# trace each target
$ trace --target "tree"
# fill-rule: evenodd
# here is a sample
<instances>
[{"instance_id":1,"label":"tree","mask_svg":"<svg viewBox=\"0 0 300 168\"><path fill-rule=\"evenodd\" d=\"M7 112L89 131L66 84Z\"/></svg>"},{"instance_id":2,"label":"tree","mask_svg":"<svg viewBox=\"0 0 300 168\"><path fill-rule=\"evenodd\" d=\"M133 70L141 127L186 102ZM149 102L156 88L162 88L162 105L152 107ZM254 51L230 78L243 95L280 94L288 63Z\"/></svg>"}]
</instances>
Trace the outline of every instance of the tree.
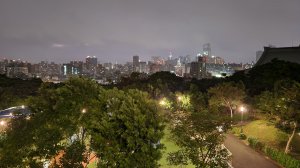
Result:
<instances>
[{"instance_id":1,"label":"tree","mask_svg":"<svg viewBox=\"0 0 300 168\"><path fill-rule=\"evenodd\" d=\"M213 107L213 106L218 107L223 106L227 107L230 111L230 115L232 119L233 115L233 109L240 105L246 96L243 83L239 83L227 82L228 83L223 83L217 85L217 86L210 88L209 87L208 93L210 98L209 99L209 105Z\"/></svg>"},{"instance_id":2,"label":"tree","mask_svg":"<svg viewBox=\"0 0 300 168\"><path fill-rule=\"evenodd\" d=\"M181 148L178 151L169 153L168 160L170 164L175 165L186 165L190 162L198 168L221 167L229 167L227 162L229 158L227 149L222 147L222 143L224 139L224 135L217 128L222 128L225 132L229 126L228 122L226 122L226 119L220 117L216 114L206 111L208 110L203 110L200 112L190 112L178 111L173 114L172 120L170 128L171 129L172 137L176 145L177 145Z\"/></svg>"},{"instance_id":3,"label":"tree","mask_svg":"<svg viewBox=\"0 0 300 168\"><path fill-rule=\"evenodd\" d=\"M257 101L257 106L262 112L266 112L272 116L278 117L280 120L280 124L286 128L291 129L291 134L286 144L285 153L289 153L291 143L294 137L296 130L299 129L300 115L300 83L290 80L282 80L284 81L279 81L275 83L274 92L265 91L261 95L257 97L258 103Z\"/></svg>"},{"instance_id":4,"label":"tree","mask_svg":"<svg viewBox=\"0 0 300 168\"><path fill-rule=\"evenodd\" d=\"M28 104L32 114L31 118L19 118L11 120L10 124L4 135L0 139L0 167L42 167L46 161L53 167L68 167L77 168L86 167L91 160L91 153L96 153L96 156L100 158L99 166L106 165L112 167L157 167L157 161L161 155L160 151L163 146L158 142L163 135L163 127L162 118L158 112L157 104L145 93L134 90L130 90L125 92L115 89L109 90L105 90L95 82L86 78L74 77L65 82L62 86L56 87L52 85L45 83L39 91L38 96L29 99Z\"/></svg>"},{"instance_id":5,"label":"tree","mask_svg":"<svg viewBox=\"0 0 300 168\"><path fill-rule=\"evenodd\" d=\"M101 96L102 103L99 107L102 112L96 112L89 113L90 121L86 126L90 132L92 141L91 146L101 160L99 167L118 167L122 168L129 167L159 167L157 162L161 156L161 150L164 146L159 143L163 135L164 126L162 123L163 119L158 112L157 103L150 99L147 94L136 90L122 91L115 89L111 89Z\"/></svg>"},{"instance_id":6,"label":"tree","mask_svg":"<svg viewBox=\"0 0 300 168\"><path fill-rule=\"evenodd\" d=\"M36 167L41 167L45 161L51 162L53 166L61 167L63 165L66 167L83 167L81 163L87 161L89 150L86 148L82 148L82 146L86 146L88 137L87 132L82 123L86 116L82 113L82 109L92 110L96 107L98 95L104 91L97 83L85 78L71 78L60 87L56 88L46 83L42 86L39 92L39 95L31 98L28 102L32 115L30 119L22 118L13 119L8 127L6 134L6 138L2 141L3 148L1 148L0 161L0 167L17 167L21 166L26 167L33 167L32 164ZM52 161L56 160L62 154L63 154L59 159L63 162L53 163ZM73 146L81 147L79 148L72 149ZM80 156L80 155L84 157L69 157L72 156ZM76 145L80 141L80 146Z\"/></svg>"}]
</instances>

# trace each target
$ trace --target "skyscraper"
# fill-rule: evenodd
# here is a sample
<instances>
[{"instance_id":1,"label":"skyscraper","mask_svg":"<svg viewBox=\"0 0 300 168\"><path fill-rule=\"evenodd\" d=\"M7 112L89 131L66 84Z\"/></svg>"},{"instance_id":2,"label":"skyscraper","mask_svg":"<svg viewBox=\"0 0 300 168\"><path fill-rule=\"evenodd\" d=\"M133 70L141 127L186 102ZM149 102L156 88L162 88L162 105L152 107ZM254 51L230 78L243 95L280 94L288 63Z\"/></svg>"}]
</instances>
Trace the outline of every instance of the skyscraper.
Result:
<instances>
[{"instance_id":1,"label":"skyscraper","mask_svg":"<svg viewBox=\"0 0 300 168\"><path fill-rule=\"evenodd\" d=\"M94 71L97 65L97 60L96 56L92 56L91 58L91 56L87 56L86 59L86 66L87 70L92 71Z\"/></svg>"},{"instance_id":2,"label":"skyscraper","mask_svg":"<svg viewBox=\"0 0 300 168\"><path fill-rule=\"evenodd\" d=\"M206 56L211 57L212 56L211 53L211 47L210 43L207 43L203 45L203 55Z\"/></svg>"},{"instance_id":3,"label":"skyscraper","mask_svg":"<svg viewBox=\"0 0 300 168\"><path fill-rule=\"evenodd\" d=\"M194 78L201 79L206 77L206 58L208 57L202 56L198 56L198 60L195 62L191 62L190 73L190 75Z\"/></svg>"},{"instance_id":4,"label":"skyscraper","mask_svg":"<svg viewBox=\"0 0 300 168\"><path fill-rule=\"evenodd\" d=\"M133 55L133 71L135 72L139 72L139 56L135 55L134 57Z\"/></svg>"}]
</instances>

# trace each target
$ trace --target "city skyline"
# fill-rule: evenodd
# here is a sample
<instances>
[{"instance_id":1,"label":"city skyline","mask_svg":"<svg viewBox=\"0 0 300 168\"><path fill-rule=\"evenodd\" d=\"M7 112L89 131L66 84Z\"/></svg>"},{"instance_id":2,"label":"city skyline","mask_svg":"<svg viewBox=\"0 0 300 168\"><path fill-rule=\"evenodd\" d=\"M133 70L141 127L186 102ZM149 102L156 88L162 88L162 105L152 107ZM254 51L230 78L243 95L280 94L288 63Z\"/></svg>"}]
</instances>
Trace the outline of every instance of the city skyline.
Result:
<instances>
[{"instance_id":1,"label":"city skyline","mask_svg":"<svg viewBox=\"0 0 300 168\"><path fill-rule=\"evenodd\" d=\"M247 63L255 60L256 51L263 50L263 46L274 45L279 47L288 46L298 46L300 42L300 23L296 21L300 13L298 9L300 2L296 0L290 0L284 3L279 0L268 0L263 2L258 0L241 2L236 0L218 1L210 1L206 0L200 1L193 0L183 1L176 0L154 1L138 1L134 0L120 1L99 1L89 0L84 2L79 0L47 1L27 0L21 1L1 0L0 5L0 19L1 23L0 36L0 58L20 59L32 62L39 62L44 60L61 63L73 60L83 60L87 55L96 56L102 62L113 62L124 63L131 60L133 55L139 55L141 60L150 60L152 55L167 58L171 50L174 57L189 55L195 56L202 51L202 45L211 42L212 54L224 58L226 62Z\"/></svg>"}]
</instances>

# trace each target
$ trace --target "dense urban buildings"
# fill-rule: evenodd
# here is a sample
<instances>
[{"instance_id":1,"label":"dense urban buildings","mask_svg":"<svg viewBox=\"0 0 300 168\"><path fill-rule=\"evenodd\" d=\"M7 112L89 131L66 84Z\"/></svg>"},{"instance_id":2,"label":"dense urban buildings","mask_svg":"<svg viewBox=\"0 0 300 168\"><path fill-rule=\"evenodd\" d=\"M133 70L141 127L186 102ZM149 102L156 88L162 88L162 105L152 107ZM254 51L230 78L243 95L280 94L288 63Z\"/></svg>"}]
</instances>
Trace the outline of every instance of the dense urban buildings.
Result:
<instances>
[{"instance_id":1,"label":"dense urban buildings","mask_svg":"<svg viewBox=\"0 0 300 168\"><path fill-rule=\"evenodd\" d=\"M222 57L212 55L211 45L208 43L203 45L202 51L195 56L194 57L190 55L174 57L171 51L168 56L164 57L158 56L153 56L151 60L147 61L141 60L137 54L132 57L132 62L128 62L124 64L110 63L99 63L97 56L87 56L84 61L72 60L68 63L56 64L58 63L44 61L34 64L19 60L12 60L4 59L0 60L0 73L12 78L20 78L24 79L31 78L41 78L43 81L58 82L66 80L69 76L78 75L90 77L103 84L116 83L120 81L122 77L130 76L132 72L142 73L146 75L152 74L161 71L168 71L175 74L180 77L202 79L202 78L223 77L232 75L236 71L251 68L253 64L248 64L226 63Z\"/></svg>"}]
</instances>

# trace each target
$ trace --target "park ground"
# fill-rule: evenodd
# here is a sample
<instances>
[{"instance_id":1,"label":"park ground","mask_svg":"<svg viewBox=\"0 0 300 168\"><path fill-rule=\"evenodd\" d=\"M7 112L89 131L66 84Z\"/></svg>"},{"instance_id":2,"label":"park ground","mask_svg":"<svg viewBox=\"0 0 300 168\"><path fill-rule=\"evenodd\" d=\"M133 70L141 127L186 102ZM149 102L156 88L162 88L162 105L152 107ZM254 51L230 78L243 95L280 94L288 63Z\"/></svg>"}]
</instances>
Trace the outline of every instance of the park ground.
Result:
<instances>
[{"instance_id":1,"label":"park ground","mask_svg":"<svg viewBox=\"0 0 300 168\"><path fill-rule=\"evenodd\" d=\"M246 123L243 127L243 132L247 137L251 137L256 138L268 146L278 149L282 151L284 150L289 135L275 127L275 124L269 121L265 120L256 120L249 122L244 122ZM174 152L180 148L174 144L170 138L170 133L168 129L165 129L165 135L163 139L162 138L161 143L165 145L165 150L164 148L162 157L159 162L162 168L176 168L176 166L169 165L167 161L167 157L169 152ZM300 136L298 133L293 140L292 143L292 156L298 159L300 159ZM241 126L234 126L231 131L231 132L237 136L238 136L241 130ZM193 168L194 166L190 164L190 165L185 166L181 166L181 168ZM91 163L88 168L94 168L96 167L95 163ZM247 144L247 140L243 140L245 141L243 142Z\"/></svg>"},{"instance_id":2,"label":"park ground","mask_svg":"<svg viewBox=\"0 0 300 168\"><path fill-rule=\"evenodd\" d=\"M289 135L281 130L275 127L275 123L270 121L264 120L254 120L242 126L243 130L243 132L249 139L249 137L256 138L261 142L270 147L278 149L282 151L284 151ZM300 137L299 133L297 134L296 134L292 142L291 149L292 147L291 154L295 159L300 159ZM241 126L237 126L232 128L232 133L238 136L241 131ZM243 141L247 144L246 140Z\"/></svg>"}]
</instances>

